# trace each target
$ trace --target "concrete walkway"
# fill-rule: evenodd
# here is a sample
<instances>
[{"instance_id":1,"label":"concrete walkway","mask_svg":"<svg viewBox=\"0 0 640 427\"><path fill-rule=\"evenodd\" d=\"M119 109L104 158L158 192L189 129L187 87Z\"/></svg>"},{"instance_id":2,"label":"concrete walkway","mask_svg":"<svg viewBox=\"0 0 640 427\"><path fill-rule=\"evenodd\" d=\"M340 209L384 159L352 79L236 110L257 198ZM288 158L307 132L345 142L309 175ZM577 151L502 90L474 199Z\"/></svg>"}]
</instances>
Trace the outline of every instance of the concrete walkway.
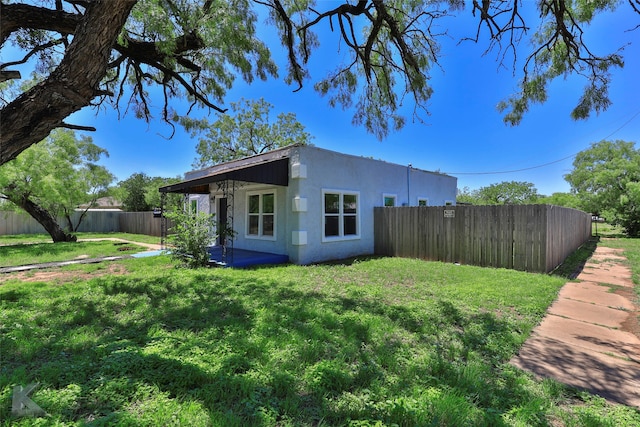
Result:
<instances>
[{"instance_id":1,"label":"concrete walkway","mask_svg":"<svg viewBox=\"0 0 640 427\"><path fill-rule=\"evenodd\" d=\"M638 322L639 308L633 303L637 299L631 277L631 271L624 263L625 259L621 250L598 246L578 277L579 282L569 282L560 291L557 299L549 309L546 316L510 363L539 377L553 378L562 383L597 394L613 402L640 408L640 329Z\"/></svg>"},{"instance_id":2,"label":"concrete walkway","mask_svg":"<svg viewBox=\"0 0 640 427\"><path fill-rule=\"evenodd\" d=\"M113 261L131 258L147 256L145 254L155 254L161 250L161 245L131 241L119 238L93 238L91 239L79 239L79 241L110 241L136 245L147 249L147 251L133 254L122 255L93 258L82 258L65 261L58 261L17 266L7 267L0 267L0 274L7 273L21 272L26 271L59 267L76 264L88 264L109 261Z\"/></svg>"}]
</instances>

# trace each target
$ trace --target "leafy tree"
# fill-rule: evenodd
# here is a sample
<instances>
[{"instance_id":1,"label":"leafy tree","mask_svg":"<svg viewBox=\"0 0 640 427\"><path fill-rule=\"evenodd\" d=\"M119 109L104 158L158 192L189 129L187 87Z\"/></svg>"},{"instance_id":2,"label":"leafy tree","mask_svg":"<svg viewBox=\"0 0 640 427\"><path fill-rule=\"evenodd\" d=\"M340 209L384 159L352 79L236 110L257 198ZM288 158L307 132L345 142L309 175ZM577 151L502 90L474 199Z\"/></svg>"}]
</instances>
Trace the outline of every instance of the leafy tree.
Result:
<instances>
[{"instance_id":1,"label":"leafy tree","mask_svg":"<svg viewBox=\"0 0 640 427\"><path fill-rule=\"evenodd\" d=\"M95 164L101 156L108 154L105 150L95 145L90 137L83 136L78 140L74 131L60 129L55 131L43 141L25 150L14 160L0 167L0 196L24 210L42 225L51 236L54 242L75 241L75 237L72 233L77 230L87 211L115 178L105 167ZM73 221L73 214L78 205L87 203L87 208L82 211L75 225ZM66 224L64 228L57 222L59 217L64 218Z\"/></svg>"},{"instance_id":2,"label":"leafy tree","mask_svg":"<svg viewBox=\"0 0 640 427\"><path fill-rule=\"evenodd\" d=\"M135 173L126 179L118 184L122 188L124 196L122 200L124 210L127 211L139 212L151 210L151 206L146 200L146 192L145 188L149 179L145 173Z\"/></svg>"},{"instance_id":3,"label":"leafy tree","mask_svg":"<svg viewBox=\"0 0 640 427\"><path fill-rule=\"evenodd\" d=\"M181 177L172 178L154 177L150 177L143 173L134 173L128 178L120 182L114 192L122 201L124 210L129 211L148 211L161 206L160 194L158 190L160 187L181 181ZM166 207L171 206L182 206L182 199L181 195L175 194L167 194Z\"/></svg>"},{"instance_id":4,"label":"leafy tree","mask_svg":"<svg viewBox=\"0 0 640 427\"><path fill-rule=\"evenodd\" d=\"M576 209L580 209L580 199L576 195L572 193L557 192L549 196L542 196L538 199L537 203L543 204L547 204Z\"/></svg>"},{"instance_id":5,"label":"leafy tree","mask_svg":"<svg viewBox=\"0 0 640 427\"><path fill-rule=\"evenodd\" d=\"M478 201L477 190L471 190L467 185L461 189L458 189L458 193L455 201L459 204L479 204Z\"/></svg>"},{"instance_id":6,"label":"leafy tree","mask_svg":"<svg viewBox=\"0 0 640 427\"><path fill-rule=\"evenodd\" d=\"M173 178L157 177L149 177L145 189L145 200L152 209L161 207L162 203L161 199L161 195L158 189L164 186L177 183L182 181L182 177L178 176ZM174 193L166 193L165 209L171 209L177 207L183 206L184 202L184 197L182 194Z\"/></svg>"},{"instance_id":7,"label":"leafy tree","mask_svg":"<svg viewBox=\"0 0 640 427\"><path fill-rule=\"evenodd\" d=\"M252 101L242 99L236 103L231 103L231 109L234 114L220 114L217 120L211 124L207 119L195 120L183 119L186 128L192 130L194 135L204 133L198 144L196 149L199 156L195 161L193 166L197 168L203 168L234 159L262 153L277 148L297 143L302 144L308 144L312 137L297 120L294 113L282 113L278 115L276 121L272 123L269 114L273 106L263 99Z\"/></svg>"},{"instance_id":8,"label":"leafy tree","mask_svg":"<svg viewBox=\"0 0 640 427\"><path fill-rule=\"evenodd\" d=\"M310 77L308 61L321 42L317 30L328 27L338 35L334 42L342 51L327 76L315 81L315 90L328 97L329 104L354 109L353 123L363 125L380 139L406 122L399 109L410 98L415 117L426 111L432 91L430 71L440 58L439 38L447 35L444 18L469 11L477 23L466 40L486 43L488 51L495 52L500 64L522 74L518 92L501 104L507 122L516 125L532 104L545 102L550 82L573 74L585 77L587 84L571 115L580 119L609 107L610 71L623 65L621 50L607 54L596 54L587 43L588 25L600 12L627 6L640 16L638 1L601 0L597 1L575 0L494 0L466 2L461 0L413 1L345 0L341 3L292 0L112 0L28 0L16 3L0 3L0 47L11 45L25 52L22 59L0 65L0 81L18 77L12 66L28 62L34 65L36 83L14 97L9 89L0 94L4 104L0 115L0 166L59 127L79 128L63 120L81 108L109 103L116 109L123 103L138 116L150 119L150 95L157 86L163 100L162 118L169 123L176 112L170 110L172 98L188 98L194 105L223 112L222 99L238 75L249 82L278 74L267 45L255 35L258 11L267 12L269 25L277 30L287 56L286 81L300 88Z\"/></svg>"},{"instance_id":9,"label":"leafy tree","mask_svg":"<svg viewBox=\"0 0 640 427\"><path fill-rule=\"evenodd\" d=\"M573 163L574 170L565 176L565 178L580 201L583 210L605 217L612 224L621 225L629 236L640 237L640 150L636 149L634 142L617 141L601 141L593 144L587 149L577 154Z\"/></svg>"},{"instance_id":10,"label":"leafy tree","mask_svg":"<svg viewBox=\"0 0 640 427\"><path fill-rule=\"evenodd\" d=\"M502 182L479 188L474 194L477 204L486 205L519 204L526 204L537 203L539 196L534 184L527 182L509 181Z\"/></svg>"}]
</instances>

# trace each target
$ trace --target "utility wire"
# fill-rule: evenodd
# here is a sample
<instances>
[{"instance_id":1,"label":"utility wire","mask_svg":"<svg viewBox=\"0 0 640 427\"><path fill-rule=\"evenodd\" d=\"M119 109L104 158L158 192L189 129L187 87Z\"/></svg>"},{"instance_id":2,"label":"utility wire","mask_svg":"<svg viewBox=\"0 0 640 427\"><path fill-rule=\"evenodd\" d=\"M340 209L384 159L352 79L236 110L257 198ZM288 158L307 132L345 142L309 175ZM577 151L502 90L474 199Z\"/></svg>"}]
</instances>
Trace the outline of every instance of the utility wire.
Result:
<instances>
[{"instance_id":1,"label":"utility wire","mask_svg":"<svg viewBox=\"0 0 640 427\"><path fill-rule=\"evenodd\" d=\"M500 174L504 174L525 171L540 168L556 163L558 163L567 159L574 157L577 153L575 153L568 156L558 160L535 166L524 168L512 170L503 171L483 172L447 172L447 174L454 175L485 175Z\"/></svg>"},{"instance_id":2,"label":"utility wire","mask_svg":"<svg viewBox=\"0 0 640 427\"><path fill-rule=\"evenodd\" d=\"M503 174L519 172L540 168L564 161L565 160L576 156L579 152L575 153L557 160L542 164L530 167L512 170L503 171L483 172L446 172L446 174L455 175L484 175ZM612 136L625 127L639 115L640 115L640 109L628 120L615 130L600 140L601 141L605 140Z\"/></svg>"}]
</instances>

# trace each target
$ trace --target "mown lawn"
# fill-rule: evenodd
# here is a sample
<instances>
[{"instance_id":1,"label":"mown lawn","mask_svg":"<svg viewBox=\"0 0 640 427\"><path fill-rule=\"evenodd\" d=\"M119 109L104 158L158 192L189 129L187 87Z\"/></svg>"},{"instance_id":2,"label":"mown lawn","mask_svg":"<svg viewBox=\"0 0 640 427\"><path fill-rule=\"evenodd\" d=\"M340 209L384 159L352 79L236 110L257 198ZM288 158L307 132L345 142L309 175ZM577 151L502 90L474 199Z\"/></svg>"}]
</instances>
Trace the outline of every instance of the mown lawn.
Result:
<instances>
[{"instance_id":1,"label":"mown lawn","mask_svg":"<svg viewBox=\"0 0 640 427\"><path fill-rule=\"evenodd\" d=\"M127 243L108 241L102 241L98 242L48 243L42 243L22 244L7 246L0 246L0 267L6 267L27 265L41 263L79 259L94 258L104 256L117 256L137 253L146 251L148 249L138 245Z\"/></svg>"},{"instance_id":2,"label":"mown lawn","mask_svg":"<svg viewBox=\"0 0 640 427\"><path fill-rule=\"evenodd\" d=\"M65 261L76 259L133 254L146 251L146 247L131 243L108 241L93 242L81 241L70 243L60 243L52 244L50 236L43 234L35 234L31 235L10 235L0 236L0 267L8 267L50 262ZM160 244L160 238L151 236L125 233L77 233L78 239L120 238L131 242L150 243Z\"/></svg>"},{"instance_id":3,"label":"mown lawn","mask_svg":"<svg viewBox=\"0 0 640 427\"><path fill-rule=\"evenodd\" d=\"M75 234L79 240L85 239L106 238L119 238L136 242L160 244L160 237L137 234L125 233L104 233L82 232ZM0 245L13 245L39 243L51 243L52 241L51 237L47 234L24 234L20 235L4 235L0 236Z\"/></svg>"},{"instance_id":4,"label":"mown lawn","mask_svg":"<svg viewBox=\"0 0 640 427\"><path fill-rule=\"evenodd\" d=\"M10 279L0 286L0 419L6 425L47 425L334 426L431 426L640 426L640 413L628 407L608 404L600 398L565 388L552 380L538 381L507 363L545 312L565 280L552 276L403 259L375 258L334 265L265 267L248 270L216 269L186 270L174 268L167 256L120 261L127 274L98 274L88 281L22 282ZM41 383L32 399L49 413L48 419L11 419L12 386Z\"/></svg>"}]
</instances>

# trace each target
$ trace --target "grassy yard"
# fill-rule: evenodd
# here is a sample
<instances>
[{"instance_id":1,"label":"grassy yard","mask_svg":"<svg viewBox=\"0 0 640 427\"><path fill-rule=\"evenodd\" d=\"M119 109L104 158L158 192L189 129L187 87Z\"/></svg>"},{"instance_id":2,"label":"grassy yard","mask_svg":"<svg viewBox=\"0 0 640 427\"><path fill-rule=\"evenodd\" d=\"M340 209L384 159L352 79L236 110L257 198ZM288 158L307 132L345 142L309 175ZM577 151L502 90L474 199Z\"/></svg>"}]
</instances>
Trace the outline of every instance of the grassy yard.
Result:
<instances>
[{"instance_id":1,"label":"grassy yard","mask_svg":"<svg viewBox=\"0 0 640 427\"><path fill-rule=\"evenodd\" d=\"M247 270L217 269L185 270L175 268L167 256L117 261L118 275L103 266L74 266L56 281L6 280L0 285L0 418L2 425L49 425L340 426L640 426L640 412L562 386L551 380L538 381L507 363L542 317L566 279L555 276L394 258L364 259L337 265L265 267ZM41 383L31 398L51 415L45 419L10 418L12 386ZM92 279L77 280L70 276L85 274L91 268Z\"/></svg>"},{"instance_id":2,"label":"grassy yard","mask_svg":"<svg viewBox=\"0 0 640 427\"><path fill-rule=\"evenodd\" d=\"M126 255L146 251L146 247L128 243L108 241L102 241L98 242L52 243L27 243L21 244L0 246L0 267L4 267L17 266L58 261L64 261L76 259L93 258L104 256Z\"/></svg>"},{"instance_id":3,"label":"grassy yard","mask_svg":"<svg viewBox=\"0 0 640 427\"><path fill-rule=\"evenodd\" d=\"M6 267L58 261L64 261L82 258L93 258L103 256L113 256L130 254L145 251L146 247L128 243L108 241L99 242L51 243L51 236L44 234L35 234L31 235L12 235L0 236L0 267ZM125 233L77 233L78 239L117 238L135 242L160 244L160 238L151 236Z\"/></svg>"},{"instance_id":4,"label":"grassy yard","mask_svg":"<svg viewBox=\"0 0 640 427\"><path fill-rule=\"evenodd\" d=\"M160 244L160 237L137 234L125 233L98 233L88 232L86 233L75 233L78 239L113 238L119 238L136 242ZM45 243L51 243L52 241L51 237L47 234L25 234L21 235L0 235L0 245L15 245L22 244Z\"/></svg>"}]
</instances>

